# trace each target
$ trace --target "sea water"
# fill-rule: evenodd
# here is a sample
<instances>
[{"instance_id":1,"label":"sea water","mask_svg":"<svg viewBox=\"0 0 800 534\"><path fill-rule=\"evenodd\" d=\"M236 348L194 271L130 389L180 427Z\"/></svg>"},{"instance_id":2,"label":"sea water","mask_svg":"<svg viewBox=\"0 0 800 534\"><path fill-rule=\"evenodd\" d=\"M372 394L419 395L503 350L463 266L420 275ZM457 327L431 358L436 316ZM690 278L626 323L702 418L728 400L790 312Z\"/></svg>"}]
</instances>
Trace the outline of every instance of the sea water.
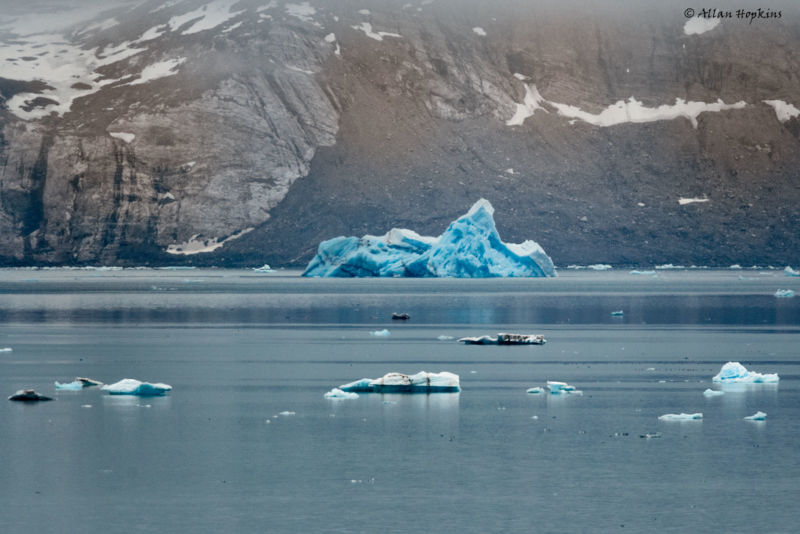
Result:
<instances>
[{"instance_id":1,"label":"sea water","mask_svg":"<svg viewBox=\"0 0 800 534\"><path fill-rule=\"evenodd\" d=\"M93 530L187 532L556 532L662 531L795 532L800 474L800 300L774 298L776 288L800 289L800 282L777 271L670 271L642 277L623 272L564 272L556 279L508 280L347 280L303 279L291 272L264 274L230 270L126 271L0 270L0 347L13 349L0 354L0 394L30 387L56 400L40 404L0 403L0 531L71 533ZM323 394L342 383L392 372L415 373L422 370L460 374L462 393L426 395L363 395L351 400L327 400ZM55 391L54 381L69 382L79 375L111 383L127 377L174 386L169 396L150 398L109 396L98 389ZM708 399L703 393L726 361L739 361L756 372L780 374L780 384L742 387ZM545 346L464 346L455 339L498 332L541 333L548 339ZM583 391L582 396L525 393L549 380L564 381ZM703 412L702 421L659 422L662 414ZM758 410L767 413L766 421L743 421ZM391 321L392 312L410 313L410 321ZM369 335L387 328L390 336Z\"/></svg>"}]
</instances>

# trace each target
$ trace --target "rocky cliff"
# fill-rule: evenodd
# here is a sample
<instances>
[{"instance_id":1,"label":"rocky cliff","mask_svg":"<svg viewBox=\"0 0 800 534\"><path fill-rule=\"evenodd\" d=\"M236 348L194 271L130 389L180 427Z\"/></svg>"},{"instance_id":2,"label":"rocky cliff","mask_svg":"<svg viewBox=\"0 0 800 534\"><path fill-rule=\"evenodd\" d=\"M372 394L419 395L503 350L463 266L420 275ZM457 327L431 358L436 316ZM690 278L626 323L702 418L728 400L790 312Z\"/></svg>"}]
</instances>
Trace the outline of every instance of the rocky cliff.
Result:
<instances>
[{"instance_id":1,"label":"rocky cliff","mask_svg":"<svg viewBox=\"0 0 800 534\"><path fill-rule=\"evenodd\" d=\"M429 1L188 1L122 3L52 34L26 29L24 12L0 22L0 243L0 264L108 264L305 265L321 240L340 235L380 234L392 227L408 227L434 236L481 196L494 203L499 234L507 241L537 240L558 265L601 262L621 265L671 263L714 265L800 263L800 110L800 9L787 4L770 9L781 16L752 21L732 17L688 20L681 5L644 4L625 10L613 2Z\"/></svg>"}]
</instances>

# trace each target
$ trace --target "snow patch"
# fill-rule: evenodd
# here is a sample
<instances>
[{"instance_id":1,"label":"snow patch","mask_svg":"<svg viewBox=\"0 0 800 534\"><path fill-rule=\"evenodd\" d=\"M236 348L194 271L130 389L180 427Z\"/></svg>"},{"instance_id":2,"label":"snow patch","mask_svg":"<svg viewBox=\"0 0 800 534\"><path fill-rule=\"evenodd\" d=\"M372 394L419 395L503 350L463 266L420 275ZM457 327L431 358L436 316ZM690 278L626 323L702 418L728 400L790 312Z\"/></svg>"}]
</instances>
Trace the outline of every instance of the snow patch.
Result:
<instances>
[{"instance_id":1,"label":"snow patch","mask_svg":"<svg viewBox=\"0 0 800 534\"><path fill-rule=\"evenodd\" d=\"M403 36L395 33L378 31L379 32L373 32L372 25L367 22L363 22L359 25L355 26L351 26L353 29L362 31L366 36L378 41L383 41L383 37L387 37L401 38Z\"/></svg>"},{"instance_id":2,"label":"snow patch","mask_svg":"<svg viewBox=\"0 0 800 534\"><path fill-rule=\"evenodd\" d=\"M688 198L682 197L678 199L679 206L680 205L685 205L695 203L702 203L709 202L710 199L706 198Z\"/></svg>"},{"instance_id":3,"label":"snow patch","mask_svg":"<svg viewBox=\"0 0 800 534\"><path fill-rule=\"evenodd\" d=\"M110 136L121 140L128 144L134 141L136 135L132 133L116 132L109 132Z\"/></svg>"},{"instance_id":4,"label":"snow patch","mask_svg":"<svg viewBox=\"0 0 800 534\"><path fill-rule=\"evenodd\" d=\"M783 123L795 117L800 116L800 109L799 109L793 105L781 100L764 100L763 102L771 106L775 111L778 120Z\"/></svg>"},{"instance_id":5,"label":"snow patch","mask_svg":"<svg viewBox=\"0 0 800 534\"><path fill-rule=\"evenodd\" d=\"M486 37L487 33L485 31L482 27L473 27L472 30L475 34L482 37Z\"/></svg>"},{"instance_id":6,"label":"snow patch","mask_svg":"<svg viewBox=\"0 0 800 534\"><path fill-rule=\"evenodd\" d=\"M170 76L177 74L177 68L186 61L186 57L178 58L165 60L146 66L139 75L139 78L128 83L128 85L137 85L146 83L158 79Z\"/></svg>"},{"instance_id":7,"label":"snow patch","mask_svg":"<svg viewBox=\"0 0 800 534\"><path fill-rule=\"evenodd\" d=\"M720 19L716 18L705 18L697 16L697 17L692 18L685 23L683 29L685 35L699 35L712 30L720 24Z\"/></svg>"},{"instance_id":8,"label":"snow patch","mask_svg":"<svg viewBox=\"0 0 800 534\"><path fill-rule=\"evenodd\" d=\"M221 247L226 243L230 241L238 238L252 231L254 228L250 227L237 232L220 241L219 238L201 239L202 235L198 234L191 237L189 241L181 244L172 244L168 245L166 252L170 254L181 255L191 255L201 253L206 253L211 252Z\"/></svg>"},{"instance_id":9,"label":"snow patch","mask_svg":"<svg viewBox=\"0 0 800 534\"><path fill-rule=\"evenodd\" d=\"M546 112L548 111L540 105L545 101L539 92L535 85L525 84L526 93L522 104L516 104L516 110L514 115L506 121L506 126L518 126L523 124L524 120L533 115L537 109L541 109Z\"/></svg>"},{"instance_id":10,"label":"snow patch","mask_svg":"<svg viewBox=\"0 0 800 534\"><path fill-rule=\"evenodd\" d=\"M287 14L304 22L310 23L314 21L312 17L316 14L316 9L307 2L303 2L298 4L290 3L285 4L285 10Z\"/></svg>"}]
</instances>

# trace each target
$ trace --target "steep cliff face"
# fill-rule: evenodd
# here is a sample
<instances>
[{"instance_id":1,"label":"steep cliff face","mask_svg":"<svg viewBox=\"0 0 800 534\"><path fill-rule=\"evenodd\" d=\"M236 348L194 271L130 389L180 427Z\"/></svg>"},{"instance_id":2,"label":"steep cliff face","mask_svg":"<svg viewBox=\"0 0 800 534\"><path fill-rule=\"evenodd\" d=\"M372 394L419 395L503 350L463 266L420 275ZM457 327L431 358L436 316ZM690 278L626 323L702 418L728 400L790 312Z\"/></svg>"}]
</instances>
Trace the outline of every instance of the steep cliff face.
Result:
<instances>
[{"instance_id":1,"label":"steep cliff face","mask_svg":"<svg viewBox=\"0 0 800 534\"><path fill-rule=\"evenodd\" d=\"M0 51L9 68L0 75L0 263L190 263L229 265L303 265L320 241L338 235L361 235L403 225L434 236L481 196L495 204L498 229L510 242L535 237L557 264L605 262L619 264L682 262L715 265L798 262L800 119L799 8L781 7L781 18L758 21L725 20L702 34L686 34L683 8L644 6L626 12L615 6L570 2L544 5L506 0L488 5L476 2L283 2L217 0L126 5L74 29L64 44L41 46L41 37L15 35ZM64 77L37 49L77 66Z\"/></svg>"}]
</instances>

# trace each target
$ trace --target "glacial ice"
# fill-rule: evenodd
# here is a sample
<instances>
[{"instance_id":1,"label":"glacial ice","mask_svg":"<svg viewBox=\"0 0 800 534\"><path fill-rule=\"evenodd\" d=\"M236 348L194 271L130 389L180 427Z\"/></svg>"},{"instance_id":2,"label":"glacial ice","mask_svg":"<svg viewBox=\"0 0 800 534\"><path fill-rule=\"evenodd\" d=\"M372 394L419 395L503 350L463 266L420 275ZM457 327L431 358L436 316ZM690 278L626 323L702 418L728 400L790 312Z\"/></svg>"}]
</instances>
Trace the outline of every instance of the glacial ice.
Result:
<instances>
[{"instance_id":1,"label":"glacial ice","mask_svg":"<svg viewBox=\"0 0 800 534\"><path fill-rule=\"evenodd\" d=\"M790 298L795 296L795 292L793 290L789 289L779 289L775 292L774 296L780 298Z\"/></svg>"},{"instance_id":2,"label":"glacial ice","mask_svg":"<svg viewBox=\"0 0 800 534\"><path fill-rule=\"evenodd\" d=\"M564 382L554 381L547 381L547 387L550 392L550 394L555 395L568 394L583 395L582 391L576 389L575 387Z\"/></svg>"},{"instance_id":3,"label":"glacial ice","mask_svg":"<svg viewBox=\"0 0 800 534\"><path fill-rule=\"evenodd\" d=\"M162 396L167 394L173 387L162 383L156 383L142 382L138 380L126 378L115 383L104 385L101 389L107 391L112 395L158 396Z\"/></svg>"},{"instance_id":4,"label":"glacial ice","mask_svg":"<svg viewBox=\"0 0 800 534\"><path fill-rule=\"evenodd\" d=\"M545 389L541 387L534 387L526 390L526 393L531 394L543 394L545 391Z\"/></svg>"},{"instance_id":5,"label":"glacial ice","mask_svg":"<svg viewBox=\"0 0 800 534\"><path fill-rule=\"evenodd\" d=\"M800 271L798 271L789 266L786 266L784 270L785 275L787 276L796 277L800 277Z\"/></svg>"},{"instance_id":6,"label":"glacial ice","mask_svg":"<svg viewBox=\"0 0 800 534\"><path fill-rule=\"evenodd\" d=\"M407 375L395 372L389 373L378 379L364 378L338 387L342 392L364 393L427 393L460 392L460 380L458 375L449 372L431 373L422 371L414 375Z\"/></svg>"},{"instance_id":7,"label":"glacial ice","mask_svg":"<svg viewBox=\"0 0 800 534\"><path fill-rule=\"evenodd\" d=\"M767 414L763 412L759 411L758 410L755 414L748 416L744 417L744 420L755 421L765 421Z\"/></svg>"},{"instance_id":8,"label":"glacial ice","mask_svg":"<svg viewBox=\"0 0 800 534\"><path fill-rule=\"evenodd\" d=\"M498 235L493 217L494 209L486 199L479 199L467 213L450 224L443 234L438 237L422 236L408 229L392 229L383 236L337 237L320 243L317 254L311 261L302 275L308 277L445 277L468 278L505 277L537 277L556 276L554 264L539 244L530 240L519 244L503 243Z\"/></svg>"},{"instance_id":9,"label":"glacial ice","mask_svg":"<svg viewBox=\"0 0 800 534\"><path fill-rule=\"evenodd\" d=\"M711 388L707 388L703 393L703 394L706 398L710 398L724 395L725 393L724 391L709 389Z\"/></svg>"},{"instance_id":10,"label":"glacial ice","mask_svg":"<svg viewBox=\"0 0 800 534\"><path fill-rule=\"evenodd\" d=\"M666 414L659 416L658 420L665 421L687 421L702 420L704 414L700 413L695 413L691 414L683 413L678 414Z\"/></svg>"},{"instance_id":11,"label":"glacial ice","mask_svg":"<svg viewBox=\"0 0 800 534\"><path fill-rule=\"evenodd\" d=\"M722 366L719 373L712 378L713 383L779 383L779 378L778 374L765 374L749 371L739 362L728 362Z\"/></svg>"},{"instance_id":12,"label":"glacial ice","mask_svg":"<svg viewBox=\"0 0 800 534\"><path fill-rule=\"evenodd\" d=\"M323 395L327 399L343 400L346 399L354 399L359 397L357 393L344 391L338 388L334 388Z\"/></svg>"},{"instance_id":13,"label":"glacial ice","mask_svg":"<svg viewBox=\"0 0 800 534\"><path fill-rule=\"evenodd\" d=\"M55 380L55 387L57 390L76 391L82 390L84 387L83 383L77 380L67 383L61 383Z\"/></svg>"},{"instance_id":14,"label":"glacial ice","mask_svg":"<svg viewBox=\"0 0 800 534\"><path fill-rule=\"evenodd\" d=\"M6 348L0 348L0 352L12 352L13 350L13 349L9 347L4 347Z\"/></svg>"},{"instance_id":15,"label":"glacial ice","mask_svg":"<svg viewBox=\"0 0 800 534\"><path fill-rule=\"evenodd\" d=\"M387 337L391 335L391 333L388 329L384 329L382 330L372 331L371 330L370 335L374 337Z\"/></svg>"}]
</instances>

